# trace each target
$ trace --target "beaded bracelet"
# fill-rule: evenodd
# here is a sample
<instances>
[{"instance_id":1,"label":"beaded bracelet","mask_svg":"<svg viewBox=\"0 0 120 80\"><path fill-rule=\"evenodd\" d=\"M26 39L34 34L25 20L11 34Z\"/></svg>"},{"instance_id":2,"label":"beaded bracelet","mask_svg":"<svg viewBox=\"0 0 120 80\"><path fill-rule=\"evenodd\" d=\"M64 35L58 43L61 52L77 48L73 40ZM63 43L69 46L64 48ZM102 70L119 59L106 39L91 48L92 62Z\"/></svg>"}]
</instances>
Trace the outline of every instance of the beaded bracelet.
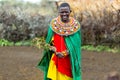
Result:
<instances>
[{"instance_id":1,"label":"beaded bracelet","mask_svg":"<svg viewBox=\"0 0 120 80\"><path fill-rule=\"evenodd\" d=\"M61 52L64 56L67 56L69 51L67 50L65 50Z\"/></svg>"}]
</instances>

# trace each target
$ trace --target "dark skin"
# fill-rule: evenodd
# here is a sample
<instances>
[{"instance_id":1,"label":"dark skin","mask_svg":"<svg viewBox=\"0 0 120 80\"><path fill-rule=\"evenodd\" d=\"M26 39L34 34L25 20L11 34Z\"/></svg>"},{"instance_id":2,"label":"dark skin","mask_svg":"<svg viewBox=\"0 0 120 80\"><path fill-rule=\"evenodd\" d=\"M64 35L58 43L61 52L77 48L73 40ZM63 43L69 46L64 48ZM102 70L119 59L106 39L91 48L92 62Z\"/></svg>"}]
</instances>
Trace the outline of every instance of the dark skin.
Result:
<instances>
[{"instance_id":1,"label":"dark skin","mask_svg":"<svg viewBox=\"0 0 120 80\"><path fill-rule=\"evenodd\" d=\"M59 14L61 18L61 21L65 23L69 22L69 20L70 12L71 12L69 7L67 6L65 7L60 7L59 10ZM64 56L62 53L58 52L56 52L56 51L56 48L53 46L51 46L50 49L54 51L59 58L63 58Z\"/></svg>"},{"instance_id":2,"label":"dark skin","mask_svg":"<svg viewBox=\"0 0 120 80\"><path fill-rule=\"evenodd\" d=\"M59 10L59 14L61 18L61 21L65 23L69 22L69 20L70 12L71 12L69 7L67 6L65 7L60 7Z\"/></svg>"}]
</instances>

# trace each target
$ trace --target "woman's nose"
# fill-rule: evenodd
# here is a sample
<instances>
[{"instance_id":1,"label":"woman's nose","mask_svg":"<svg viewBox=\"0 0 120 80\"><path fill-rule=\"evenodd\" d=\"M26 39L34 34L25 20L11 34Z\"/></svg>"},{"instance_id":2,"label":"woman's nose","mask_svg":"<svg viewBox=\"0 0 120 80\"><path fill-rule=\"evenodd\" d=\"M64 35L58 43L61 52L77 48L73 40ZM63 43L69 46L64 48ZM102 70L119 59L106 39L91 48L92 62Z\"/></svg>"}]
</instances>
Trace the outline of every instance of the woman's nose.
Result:
<instances>
[{"instance_id":1,"label":"woman's nose","mask_svg":"<svg viewBox=\"0 0 120 80\"><path fill-rule=\"evenodd\" d=\"M64 12L63 15L66 15L68 13Z\"/></svg>"}]
</instances>

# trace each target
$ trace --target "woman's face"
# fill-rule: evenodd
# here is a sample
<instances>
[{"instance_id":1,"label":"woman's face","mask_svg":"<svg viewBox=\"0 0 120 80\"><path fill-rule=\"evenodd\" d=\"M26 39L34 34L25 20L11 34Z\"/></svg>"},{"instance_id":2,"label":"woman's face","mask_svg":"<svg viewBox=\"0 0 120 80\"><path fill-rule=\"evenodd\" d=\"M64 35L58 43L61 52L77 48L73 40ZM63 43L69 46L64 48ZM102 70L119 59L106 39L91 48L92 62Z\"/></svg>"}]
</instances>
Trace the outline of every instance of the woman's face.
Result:
<instances>
[{"instance_id":1,"label":"woman's face","mask_svg":"<svg viewBox=\"0 0 120 80\"><path fill-rule=\"evenodd\" d=\"M59 11L59 15L60 15L62 21L64 22L68 22L69 20L70 11L69 7L60 7Z\"/></svg>"}]
</instances>

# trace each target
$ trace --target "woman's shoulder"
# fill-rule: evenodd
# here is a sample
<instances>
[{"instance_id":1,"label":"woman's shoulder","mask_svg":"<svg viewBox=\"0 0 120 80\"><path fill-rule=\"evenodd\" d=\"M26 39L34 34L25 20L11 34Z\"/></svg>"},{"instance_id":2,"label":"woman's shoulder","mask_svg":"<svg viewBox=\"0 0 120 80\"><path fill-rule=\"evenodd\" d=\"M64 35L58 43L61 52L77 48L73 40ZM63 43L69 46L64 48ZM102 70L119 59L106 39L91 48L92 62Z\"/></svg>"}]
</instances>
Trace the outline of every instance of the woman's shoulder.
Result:
<instances>
[{"instance_id":1,"label":"woman's shoulder","mask_svg":"<svg viewBox=\"0 0 120 80\"><path fill-rule=\"evenodd\" d=\"M51 18L50 25L51 25L55 23L56 23L57 18L53 18L52 20Z\"/></svg>"}]
</instances>

